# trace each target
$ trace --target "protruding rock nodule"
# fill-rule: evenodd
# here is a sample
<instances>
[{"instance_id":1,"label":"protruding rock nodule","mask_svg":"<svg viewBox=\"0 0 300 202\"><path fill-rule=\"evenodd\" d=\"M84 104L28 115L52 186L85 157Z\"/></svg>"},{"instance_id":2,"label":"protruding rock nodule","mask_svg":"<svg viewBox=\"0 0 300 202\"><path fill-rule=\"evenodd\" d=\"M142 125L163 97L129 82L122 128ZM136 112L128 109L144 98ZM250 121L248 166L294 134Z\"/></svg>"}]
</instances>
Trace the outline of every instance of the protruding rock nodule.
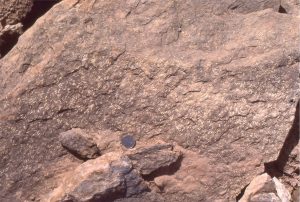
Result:
<instances>
[{"instance_id":1,"label":"protruding rock nodule","mask_svg":"<svg viewBox=\"0 0 300 202\"><path fill-rule=\"evenodd\" d=\"M158 169L158 168L170 166L171 164L176 162L179 158L181 154L177 151L173 151L173 146L170 144L165 144L167 143L163 144L160 144L141 147L138 148L130 151L127 154L129 158L133 163L134 167L138 170L139 170L142 175L147 175Z\"/></svg>"},{"instance_id":2,"label":"protruding rock nodule","mask_svg":"<svg viewBox=\"0 0 300 202\"><path fill-rule=\"evenodd\" d=\"M70 130L62 133L60 133L60 141L63 147L64 147L76 156L82 159L93 159L99 156L100 152L96 144L92 140L92 139L88 137L86 133L82 130L78 128L74 128Z\"/></svg>"}]
</instances>

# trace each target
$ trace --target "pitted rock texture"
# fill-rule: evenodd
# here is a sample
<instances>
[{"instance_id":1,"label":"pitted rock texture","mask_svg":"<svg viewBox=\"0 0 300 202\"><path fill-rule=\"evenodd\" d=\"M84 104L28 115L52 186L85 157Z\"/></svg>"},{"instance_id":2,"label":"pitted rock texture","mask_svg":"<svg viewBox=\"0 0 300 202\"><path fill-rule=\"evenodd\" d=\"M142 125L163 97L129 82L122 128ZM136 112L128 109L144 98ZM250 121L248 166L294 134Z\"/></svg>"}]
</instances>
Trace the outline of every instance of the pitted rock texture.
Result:
<instances>
[{"instance_id":1,"label":"pitted rock texture","mask_svg":"<svg viewBox=\"0 0 300 202\"><path fill-rule=\"evenodd\" d=\"M137 141L145 141L157 137L168 142L174 142L205 157L208 163L207 170L217 171L204 184L198 183L191 193L158 195L164 200L181 201L187 199L191 201L213 201L218 199L231 200L237 196L242 188L264 169L264 163L276 159L294 119L296 101L299 91L299 79L298 68L300 55L299 46L299 16L291 11L286 13L279 12L280 5L285 6L278 1L254 1L249 9L249 1L221 0L188 1L178 0L150 0L106 1L64 0L51 9L20 37L18 43L0 62L0 197L23 201L27 200L31 194L42 195L41 189L51 190L54 185L47 183L50 178L44 174L51 165L65 157L72 157L60 146L58 134L71 128L128 133L135 133ZM284 1L293 9L297 10L298 6L292 1ZM234 4L238 4L238 8L229 7ZM201 200L197 197L201 192Z\"/></svg>"}]
</instances>

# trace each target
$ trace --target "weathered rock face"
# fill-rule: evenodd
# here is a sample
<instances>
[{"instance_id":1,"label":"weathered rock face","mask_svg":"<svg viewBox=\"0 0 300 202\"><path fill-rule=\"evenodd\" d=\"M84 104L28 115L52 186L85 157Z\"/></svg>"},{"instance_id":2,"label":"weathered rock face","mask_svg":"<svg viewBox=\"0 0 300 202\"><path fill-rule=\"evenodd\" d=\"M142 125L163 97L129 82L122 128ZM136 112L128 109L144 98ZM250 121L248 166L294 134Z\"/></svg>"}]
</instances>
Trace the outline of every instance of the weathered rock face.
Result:
<instances>
[{"instance_id":1,"label":"weathered rock face","mask_svg":"<svg viewBox=\"0 0 300 202\"><path fill-rule=\"evenodd\" d=\"M44 174L50 166L69 154L60 146L58 133L75 128L80 128L97 131L101 140L101 130L134 134L138 141L147 141L153 138L163 139L167 142L174 142L206 158L208 171L202 173L207 180L205 186L198 183L190 194L162 194L158 196L175 201L187 198L191 201L197 201L199 192L203 201L212 201L218 199L234 199L245 185L264 169L263 163L275 160L293 121L298 90L299 41L298 19L297 13L298 5L291 1L253 1L215 0L193 1L162 1L158 0L144 1L101 1L65 0L54 7L21 36L16 46L0 62L0 197L23 201L32 195L43 195L41 188L51 190L55 184L49 184ZM286 12L279 12L280 6L286 8ZM210 170L215 170L215 175L208 174Z\"/></svg>"}]
</instances>

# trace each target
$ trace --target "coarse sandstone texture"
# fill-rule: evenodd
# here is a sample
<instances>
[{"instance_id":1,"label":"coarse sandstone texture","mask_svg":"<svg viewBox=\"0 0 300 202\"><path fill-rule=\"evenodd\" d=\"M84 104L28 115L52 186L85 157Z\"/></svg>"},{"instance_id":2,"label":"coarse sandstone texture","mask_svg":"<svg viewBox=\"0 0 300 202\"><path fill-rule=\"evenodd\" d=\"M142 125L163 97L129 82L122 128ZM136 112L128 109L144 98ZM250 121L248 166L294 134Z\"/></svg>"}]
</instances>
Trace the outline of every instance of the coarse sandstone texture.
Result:
<instances>
[{"instance_id":1,"label":"coarse sandstone texture","mask_svg":"<svg viewBox=\"0 0 300 202\"><path fill-rule=\"evenodd\" d=\"M184 191L183 177L174 187L162 179L153 179L156 184L169 192L141 195L138 200L159 201L195 201L234 200L244 186L264 170L264 163L275 160L292 125L299 92L299 27L298 3L291 1L271 1L215 0L194 1L172 0L130 0L124 1L88 0L65 0L56 5L23 34L14 48L0 62L0 201L26 201L32 196L41 196L60 184L55 181L57 170L49 169L73 158L59 143L58 133L75 128L97 131L97 139L107 139L106 134L133 133L139 142L146 142L157 137L169 143L176 143L204 159L201 175L186 180L194 183ZM279 12L280 6L284 7L284 3L287 12ZM111 141L107 140L105 144L110 149ZM184 169L184 158L181 165Z\"/></svg>"}]
</instances>

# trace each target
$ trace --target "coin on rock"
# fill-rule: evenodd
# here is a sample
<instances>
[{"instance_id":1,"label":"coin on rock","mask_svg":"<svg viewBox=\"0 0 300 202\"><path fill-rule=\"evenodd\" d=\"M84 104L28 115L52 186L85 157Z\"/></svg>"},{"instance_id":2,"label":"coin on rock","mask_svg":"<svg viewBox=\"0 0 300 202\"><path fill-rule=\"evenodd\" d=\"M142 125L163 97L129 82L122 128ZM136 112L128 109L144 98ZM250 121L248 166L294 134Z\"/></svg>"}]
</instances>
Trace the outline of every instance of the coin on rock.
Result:
<instances>
[{"instance_id":1,"label":"coin on rock","mask_svg":"<svg viewBox=\"0 0 300 202\"><path fill-rule=\"evenodd\" d=\"M131 135L126 135L122 137L121 140L121 144L125 147L129 149L132 148L134 148L136 144L136 142L133 136Z\"/></svg>"}]
</instances>

